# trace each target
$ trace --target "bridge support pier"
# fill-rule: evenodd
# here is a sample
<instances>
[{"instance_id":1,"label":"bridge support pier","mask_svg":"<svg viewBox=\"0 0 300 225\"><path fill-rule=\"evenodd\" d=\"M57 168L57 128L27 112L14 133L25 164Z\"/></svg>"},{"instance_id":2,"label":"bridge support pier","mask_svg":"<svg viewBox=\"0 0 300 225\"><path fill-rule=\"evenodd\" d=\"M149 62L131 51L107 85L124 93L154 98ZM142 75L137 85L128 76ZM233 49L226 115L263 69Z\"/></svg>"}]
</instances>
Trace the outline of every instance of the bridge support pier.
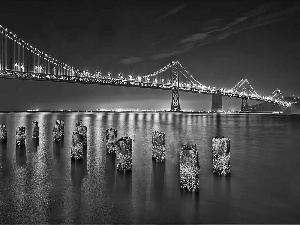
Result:
<instances>
[{"instance_id":1,"label":"bridge support pier","mask_svg":"<svg viewBox=\"0 0 300 225\"><path fill-rule=\"evenodd\" d=\"M212 103L211 112L215 112L222 111L222 96L220 92L215 93L217 94L212 94Z\"/></svg>"},{"instance_id":2,"label":"bridge support pier","mask_svg":"<svg viewBox=\"0 0 300 225\"><path fill-rule=\"evenodd\" d=\"M249 111L249 108L247 100L249 99L245 98L242 98L241 112L244 112Z\"/></svg>"},{"instance_id":3,"label":"bridge support pier","mask_svg":"<svg viewBox=\"0 0 300 225\"><path fill-rule=\"evenodd\" d=\"M178 67L178 63L174 62L171 63L173 63L172 68L172 80L173 86L172 93L171 110L172 111L177 111L177 112L181 111L179 100L179 84Z\"/></svg>"},{"instance_id":4,"label":"bridge support pier","mask_svg":"<svg viewBox=\"0 0 300 225\"><path fill-rule=\"evenodd\" d=\"M179 100L179 91L175 89L173 89L172 92L172 98L171 107L171 111L181 111Z\"/></svg>"}]
</instances>

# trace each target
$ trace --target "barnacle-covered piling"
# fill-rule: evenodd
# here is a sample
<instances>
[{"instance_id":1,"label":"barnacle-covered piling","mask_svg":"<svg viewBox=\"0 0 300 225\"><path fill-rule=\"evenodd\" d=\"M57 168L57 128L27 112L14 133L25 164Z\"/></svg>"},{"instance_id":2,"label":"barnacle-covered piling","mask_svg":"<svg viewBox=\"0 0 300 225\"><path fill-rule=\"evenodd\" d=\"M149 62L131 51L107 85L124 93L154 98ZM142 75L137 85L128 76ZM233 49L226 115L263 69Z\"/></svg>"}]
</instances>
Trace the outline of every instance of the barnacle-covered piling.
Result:
<instances>
[{"instance_id":1,"label":"barnacle-covered piling","mask_svg":"<svg viewBox=\"0 0 300 225\"><path fill-rule=\"evenodd\" d=\"M129 137L123 137L116 141L117 146L116 157L117 170L125 172L125 171L129 171L132 170L132 139Z\"/></svg>"},{"instance_id":2,"label":"barnacle-covered piling","mask_svg":"<svg viewBox=\"0 0 300 225\"><path fill-rule=\"evenodd\" d=\"M161 162L165 161L165 150L166 152L165 143L165 133L158 131L156 131L152 133L152 158L157 162Z\"/></svg>"},{"instance_id":3,"label":"barnacle-covered piling","mask_svg":"<svg viewBox=\"0 0 300 225\"><path fill-rule=\"evenodd\" d=\"M117 134L117 130L112 128L106 130L106 149L107 153L116 153L117 145L116 146Z\"/></svg>"},{"instance_id":4,"label":"barnacle-covered piling","mask_svg":"<svg viewBox=\"0 0 300 225\"><path fill-rule=\"evenodd\" d=\"M16 134L16 145L22 147L20 146L25 146L26 135L25 132L25 127L17 127Z\"/></svg>"},{"instance_id":5,"label":"barnacle-covered piling","mask_svg":"<svg viewBox=\"0 0 300 225\"><path fill-rule=\"evenodd\" d=\"M183 144L179 153L180 163L180 185L181 189L192 192L194 191L198 191L199 189L200 181L199 183L200 171L199 155L196 148L196 144Z\"/></svg>"},{"instance_id":6,"label":"barnacle-covered piling","mask_svg":"<svg viewBox=\"0 0 300 225\"><path fill-rule=\"evenodd\" d=\"M221 175L226 175L231 173L230 158L230 139L228 138L220 138L216 137L212 139L212 155L213 173L215 173Z\"/></svg>"},{"instance_id":7,"label":"barnacle-covered piling","mask_svg":"<svg viewBox=\"0 0 300 225\"><path fill-rule=\"evenodd\" d=\"M5 124L1 124L0 127L0 142L6 143L7 141L7 132L6 125Z\"/></svg>"},{"instance_id":8,"label":"barnacle-covered piling","mask_svg":"<svg viewBox=\"0 0 300 225\"><path fill-rule=\"evenodd\" d=\"M54 126L53 131L53 138L55 142L58 142L62 140L64 136L64 121L62 120L57 120Z\"/></svg>"},{"instance_id":9,"label":"barnacle-covered piling","mask_svg":"<svg viewBox=\"0 0 300 225\"><path fill-rule=\"evenodd\" d=\"M75 131L78 132L79 138L83 145L83 146L87 146L87 127L83 125L82 120L80 120L80 121L76 123L75 127Z\"/></svg>"},{"instance_id":10,"label":"barnacle-covered piling","mask_svg":"<svg viewBox=\"0 0 300 225\"><path fill-rule=\"evenodd\" d=\"M80 136L78 132L76 131L77 132L73 132L72 136L71 153L71 158L77 160L82 159L83 157L83 143L80 139Z\"/></svg>"},{"instance_id":11,"label":"barnacle-covered piling","mask_svg":"<svg viewBox=\"0 0 300 225\"><path fill-rule=\"evenodd\" d=\"M36 138L35 139L39 138L39 131L38 122L37 121L33 121L32 124L32 138Z\"/></svg>"}]
</instances>

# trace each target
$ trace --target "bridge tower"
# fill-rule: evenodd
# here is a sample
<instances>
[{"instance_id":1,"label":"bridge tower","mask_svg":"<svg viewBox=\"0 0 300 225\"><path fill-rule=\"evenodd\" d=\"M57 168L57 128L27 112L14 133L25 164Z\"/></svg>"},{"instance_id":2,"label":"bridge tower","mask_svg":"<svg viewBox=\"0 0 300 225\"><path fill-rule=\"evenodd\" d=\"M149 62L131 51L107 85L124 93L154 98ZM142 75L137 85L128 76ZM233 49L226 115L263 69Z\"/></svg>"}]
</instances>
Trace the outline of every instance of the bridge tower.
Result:
<instances>
[{"instance_id":1,"label":"bridge tower","mask_svg":"<svg viewBox=\"0 0 300 225\"><path fill-rule=\"evenodd\" d=\"M172 91L172 96L171 107L171 111L181 111L179 99L179 80L178 67L178 63L177 61L173 61L172 64L172 86L173 84Z\"/></svg>"},{"instance_id":2,"label":"bridge tower","mask_svg":"<svg viewBox=\"0 0 300 225\"><path fill-rule=\"evenodd\" d=\"M241 112L244 112L249 111L249 106L248 105L247 98L242 98Z\"/></svg>"},{"instance_id":3,"label":"bridge tower","mask_svg":"<svg viewBox=\"0 0 300 225\"><path fill-rule=\"evenodd\" d=\"M216 94L212 94L212 104L211 111L213 112L222 111L222 96L220 92L218 91Z\"/></svg>"}]
</instances>

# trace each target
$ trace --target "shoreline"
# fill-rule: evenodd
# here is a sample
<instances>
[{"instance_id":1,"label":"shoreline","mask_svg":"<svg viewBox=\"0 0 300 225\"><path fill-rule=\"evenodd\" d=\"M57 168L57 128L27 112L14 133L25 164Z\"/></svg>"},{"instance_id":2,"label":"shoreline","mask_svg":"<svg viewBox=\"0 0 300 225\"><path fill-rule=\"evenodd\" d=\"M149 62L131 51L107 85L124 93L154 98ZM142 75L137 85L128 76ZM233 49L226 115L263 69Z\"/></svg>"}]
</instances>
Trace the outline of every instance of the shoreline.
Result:
<instances>
[{"instance_id":1,"label":"shoreline","mask_svg":"<svg viewBox=\"0 0 300 225\"><path fill-rule=\"evenodd\" d=\"M27 111L0 111L0 113L51 113L100 113L149 113L162 113L191 114L211 114L240 115L257 115L255 114L264 115L300 115L300 114L286 114L282 112L217 112L197 111L186 111L176 112L172 111L156 110L158 111L150 110L130 110L126 111L110 110L89 110L85 111L81 110L75 111L77 110L68 110L60 111L62 110L40 111L29 111L25 110Z\"/></svg>"}]
</instances>

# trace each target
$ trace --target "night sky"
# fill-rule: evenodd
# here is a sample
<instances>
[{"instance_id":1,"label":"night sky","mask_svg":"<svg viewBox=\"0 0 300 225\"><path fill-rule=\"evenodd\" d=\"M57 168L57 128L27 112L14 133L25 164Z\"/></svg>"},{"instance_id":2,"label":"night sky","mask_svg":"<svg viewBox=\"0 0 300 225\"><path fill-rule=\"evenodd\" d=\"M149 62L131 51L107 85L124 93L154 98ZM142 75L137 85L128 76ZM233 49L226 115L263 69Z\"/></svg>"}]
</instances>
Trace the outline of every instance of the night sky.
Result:
<instances>
[{"instance_id":1,"label":"night sky","mask_svg":"<svg viewBox=\"0 0 300 225\"><path fill-rule=\"evenodd\" d=\"M212 86L230 88L243 78L247 78L259 94L268 96L278 87L285 96L300 96L300 3L296 1L160 1L90 1L10 1L0 1L0 24L13 31L29 43L59 60L81 69L109 71L115 73L122 72L126 74L143 75L156 71L176 58L200 83ZM38 108L46 110L57 109L92 110L99 108L170 109L171 99L171 91L107 86L28 81L0 79L1 106L0 110L22 110ZM211 106L211 95L180 93L180 101L182 109L209 110ZM240 109L241 100L223 97L223 109Z\"/></svg>"}]
</instances>

